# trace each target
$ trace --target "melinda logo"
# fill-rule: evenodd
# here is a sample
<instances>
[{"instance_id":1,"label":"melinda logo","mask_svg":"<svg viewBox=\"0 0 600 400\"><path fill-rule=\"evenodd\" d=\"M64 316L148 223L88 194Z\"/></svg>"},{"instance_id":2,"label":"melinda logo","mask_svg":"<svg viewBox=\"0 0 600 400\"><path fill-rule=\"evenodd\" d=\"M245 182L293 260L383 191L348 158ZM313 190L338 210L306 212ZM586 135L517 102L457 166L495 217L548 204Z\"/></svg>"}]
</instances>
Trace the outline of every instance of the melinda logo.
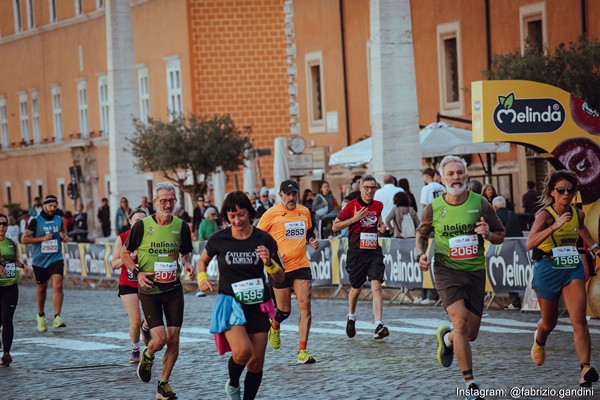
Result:
<instances>
[{"instance_id":1,"label":"melinda logo","mask_svg":"<svg viewBox=\"0 0 600 400\"><path fill-rule=\"evenodd\" d=\"M558 130L563 124L565 120L565 110L561 103L554 99L544 98L516 99L513 92L507 96L499 96L499 105L494 109L493 118L494 123L499 130L505 133L513 134L530 133L549 133Z\"/></svg>"}]
</instances>

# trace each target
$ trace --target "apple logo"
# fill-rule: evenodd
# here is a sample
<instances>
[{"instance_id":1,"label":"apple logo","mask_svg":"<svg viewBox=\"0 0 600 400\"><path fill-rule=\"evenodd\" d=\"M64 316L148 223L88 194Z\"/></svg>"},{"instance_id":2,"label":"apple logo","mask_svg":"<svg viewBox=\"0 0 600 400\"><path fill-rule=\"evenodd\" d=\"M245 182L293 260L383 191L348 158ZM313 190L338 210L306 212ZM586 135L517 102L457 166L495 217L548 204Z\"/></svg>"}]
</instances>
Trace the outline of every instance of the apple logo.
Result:
<instances>
[{"instance_id":1,"label":"apple logo","mask_svg":"<svg viewBox=\"0 0 600 400\"><path fill-rule=\"evenodd\" d=\"M590 108L588 104L572 94L570 96L570 106L572 119L576 123L578 127L590 134L595 135L600 135L600 113L596 110Z\"/></svg>"},{"instance_id":2,"label":"apple logo","mask_svg":"<svg viewBox=\"0 0 600 400\"><path fill-rule=\"evenodd\" d=\"M591 139L583 137L567 138L556 146L552 153L567 169L576 173L579 179L579 189L583 204L590 204L595 202L600 196L600 146Z\"/></svg>"}]
</instances>

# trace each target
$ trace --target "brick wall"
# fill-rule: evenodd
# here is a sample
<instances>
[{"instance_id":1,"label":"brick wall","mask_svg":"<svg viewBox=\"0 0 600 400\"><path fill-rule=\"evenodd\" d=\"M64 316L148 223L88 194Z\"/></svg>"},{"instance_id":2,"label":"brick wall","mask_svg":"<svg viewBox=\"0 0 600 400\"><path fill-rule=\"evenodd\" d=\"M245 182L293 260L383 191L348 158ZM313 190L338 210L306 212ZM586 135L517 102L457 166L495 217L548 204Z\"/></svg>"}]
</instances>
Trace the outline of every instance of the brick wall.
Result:
<instances>
[{"instance_id":1,"label":"brick wall","mask_svg":"<svg viewBox=\"0 0 600 400\"><path fill-rule=\"evenodd\" d=\"M273 138L280 136L289 136L290 130L289 102L284 25L283 0L189 0L190 56L193 99L193 112L200 115L231 114L237 126L251 125L254 148L273 148ZM272 156L260 158L261 169L268 186L274 186ZM235 189L233 175L227 178L227 190ZM243 174L238 173L241 190Z\"/></svg>"}]
</instances>

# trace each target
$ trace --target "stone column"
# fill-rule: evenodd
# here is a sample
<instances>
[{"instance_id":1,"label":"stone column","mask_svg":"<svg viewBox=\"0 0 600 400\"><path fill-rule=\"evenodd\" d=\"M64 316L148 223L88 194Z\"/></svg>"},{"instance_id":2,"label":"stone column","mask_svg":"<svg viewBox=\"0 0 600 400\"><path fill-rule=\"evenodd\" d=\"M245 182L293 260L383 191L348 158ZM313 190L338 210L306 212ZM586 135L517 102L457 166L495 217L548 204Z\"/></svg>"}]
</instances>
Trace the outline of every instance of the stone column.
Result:
<instances>
[{"instance_id":1,"label":"stone column","mask_svg":"<svg viewBox=\"0 0 600 400\"><path fill-rule=\"evenodd\" d=\"M135 207L139 204L141 196L145 194L145 178L133 166L135 158L129 153L122 150L130 144L125 139L134 132L133 117L139 117L139 106L133 44L131 28L130 1L108 0L106 4L107 63L109 107L109 153L110 175L110 192L111 225L114 230L114 221L121 197L127 197L131 208Z\"/></svg>"},{"instance_id":2,"label":"stone column","mask_svg":"<svg viewBox=\"0 0 600 400\"><path fill-rule=\"evenodd\" d=\"M389 173L398 178L408 178L411 190L419 203L420 191L423 185L420 172L421 168L421 158L414 58L411 18L410 0L370 0L370 30L371 50L370 54L371 88L371 103L370 108L372 125L373 153L372 169L380 184L384 174Z\"/></svg>"}]
</instances>

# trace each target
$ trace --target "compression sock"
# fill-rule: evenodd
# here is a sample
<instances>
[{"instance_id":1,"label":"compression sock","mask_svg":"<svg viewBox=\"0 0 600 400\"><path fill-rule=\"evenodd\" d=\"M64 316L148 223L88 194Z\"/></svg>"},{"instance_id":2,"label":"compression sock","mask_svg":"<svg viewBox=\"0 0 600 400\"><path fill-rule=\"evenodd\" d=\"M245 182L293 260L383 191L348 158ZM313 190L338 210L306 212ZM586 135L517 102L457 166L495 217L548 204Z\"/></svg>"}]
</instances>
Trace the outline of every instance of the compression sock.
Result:
<instances>
[{"instance_id":1,"label":"compression sock","mask_svg":"<svg viewBox=\"0 0 600 400\"><path fill-rule=\"evenodd\" d=\"M248 371L245 378L244 395L243 399L245 400L249 399L254 400L260 386L262 379L263 372L262 371L255 373Z\"/></svg>"},{"instance_id":2,"label":"compression sock","mask_svg":"<svg viewBox=\"0 0 600 400\"><path fill-rule=\"evenodd\" d=\"M470 370L462 371L462 373L463 377L467 386L474 380L473 372L472 369L468 369Z\"/></svg>"},{"instance_id":3,"label":"compression sock","mask_svg":"<svg viewBox=\"0 0 600 400\"><path fill-rule=\"evenodd\" d=\"M233 387L239 387L239 380L242 373L245 367L245 365L241 365L236 363L233 359L233 356L231 356L228 363L228 368L230 380L230 386Z\"/></svg>"}]
</instances>

